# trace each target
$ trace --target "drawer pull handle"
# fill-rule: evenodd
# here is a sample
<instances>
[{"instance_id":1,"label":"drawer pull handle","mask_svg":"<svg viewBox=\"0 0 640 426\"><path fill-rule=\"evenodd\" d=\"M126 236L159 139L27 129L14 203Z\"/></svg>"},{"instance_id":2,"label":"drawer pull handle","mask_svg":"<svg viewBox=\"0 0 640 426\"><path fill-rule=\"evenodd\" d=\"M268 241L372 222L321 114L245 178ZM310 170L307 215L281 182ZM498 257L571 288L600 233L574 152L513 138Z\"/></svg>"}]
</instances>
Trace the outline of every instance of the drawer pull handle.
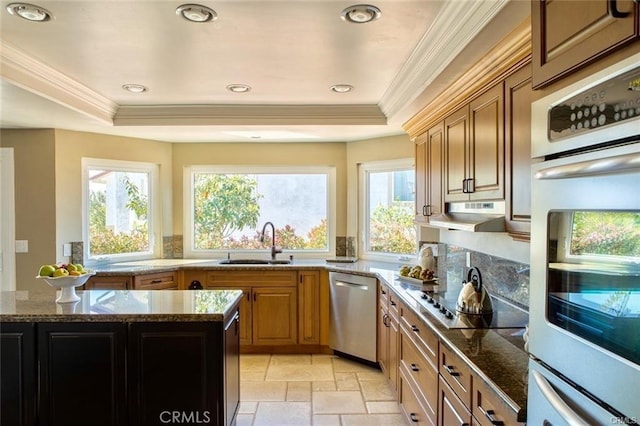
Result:
<instances>
[{"instance_id":1,"label":"drawer pull handle","mask_svg":"<svg viewBox=\"0 0 640 426\"><path fill-rule=\"evenodd\" d=\"M388 294L385 292L387 291L382 290L381 289L381 294L384 295Z\"/></svg>"},{"instance_id":2,"label":"drawer pull handle","mask_svg":"<svg viewBox=\"0 0 640 426\"><path fill-rule=\"evenodd\" d=\"M396 306L396 302L392 301L390 301L390 305L392 306Z\"/></svg>"},{"instance_id":3,"label":"drawer pull handle","mask_svg":"<svg viewBox=\"0 0 640 426\"><path fill-rule=\"evenodd\" d=\"M444 368L448 374L449 373L452 376L458 376L461 374L455 371L454 370L455 367L447 365L445 365Z\"/></svg>"},{"instance_id":4,"label":"drawer pull handle","mask_svg":"<svg viewBox=\"0 0 640 426\"><path fill-rule=\"evenodd\" d=\"M478 406L479 409L482 414L490 421L492 425L499 426L505 425L504 424L504 422L495 418L494 416L495 412L492 410L485 410L482 406Z\"/></svg>"},{"instance_id":5,"label":"drawer pull handle","mask_svg":"<svg viewBox=\"0 0 640 426\"><path fill-rule=\"evenodd\" d=\"M417 326L413 325L411 325L412 332L413 331L417 333L419 333L419 328Z\"/></svg>"},{"instance_id":6,"label":"drawer pull handle","mask_svg":"<svg viewBox=\"0 0 640 426\"><path fill-rule=\"evenodd\" d=\"M413 362L410 366L411 370L415 372L418 372L419 370L418 366L414 363Z\"/></svg>"},{"instance_id":7,"label":"drawer pull handle","mask_svg":"<svg viewBox=\"0 0 640 426\"><path fill-rule=\"evenodd\" d=\"M416 414L411 412L409 416L411 421L415 423L419 423L419 420Z\"/></svg>"},{"instance_id":8,"label":"drawer pull handle","mask_svg":"<svg viewBox=\"0 0 640 426\"><path fill-rule=\"evenodd\" d=\"M155 279L151 281L151 284L155 284L160 283L163 281L160 279Z\"/></svg>"}]
</instances>

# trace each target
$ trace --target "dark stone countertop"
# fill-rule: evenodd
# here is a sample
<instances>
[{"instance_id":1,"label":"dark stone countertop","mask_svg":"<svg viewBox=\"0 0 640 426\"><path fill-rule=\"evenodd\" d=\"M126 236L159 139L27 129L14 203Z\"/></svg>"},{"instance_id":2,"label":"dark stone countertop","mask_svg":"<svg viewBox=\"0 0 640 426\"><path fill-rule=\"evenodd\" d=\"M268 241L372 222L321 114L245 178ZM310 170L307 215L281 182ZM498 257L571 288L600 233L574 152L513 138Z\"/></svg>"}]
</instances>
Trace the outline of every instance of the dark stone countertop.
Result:
<instances>
[{"instance_id":1,"label":"dark stone countertop","mask_svg":"<svg viewBox=\"0 0 640 426\"><path fill-rule=\"evenodd\" d=\"M219 322L227 320L238 305L242 297L242 291L238 290L101 290L76 291L81 300L70 303L55 303L55 293L44 291L22 291L0 292L0 322L191 322L198 321Z\"/></svg>"}]
</instances>

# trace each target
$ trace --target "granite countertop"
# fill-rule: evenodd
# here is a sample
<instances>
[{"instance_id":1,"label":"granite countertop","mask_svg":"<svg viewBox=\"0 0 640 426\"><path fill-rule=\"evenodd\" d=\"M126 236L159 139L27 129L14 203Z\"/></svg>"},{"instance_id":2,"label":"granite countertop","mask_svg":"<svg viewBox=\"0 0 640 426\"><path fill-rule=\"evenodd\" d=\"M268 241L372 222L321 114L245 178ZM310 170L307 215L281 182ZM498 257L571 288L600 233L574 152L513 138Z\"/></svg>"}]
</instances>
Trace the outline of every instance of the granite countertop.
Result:
<instances>
[{"instance_id":1,"label":"granite countertop","mask_svg":"<svg viewBox=\"0 0 640 426\"><path fill-rule=\"evenodd\" d=\"M77 292L80 301L69 303L55 303L55 293L44 291L24 291L0 292L0 322L146 322L207 321L220 322L228 318L242 298L242 290L90 290Z\"/></svg>"}]
</instances>

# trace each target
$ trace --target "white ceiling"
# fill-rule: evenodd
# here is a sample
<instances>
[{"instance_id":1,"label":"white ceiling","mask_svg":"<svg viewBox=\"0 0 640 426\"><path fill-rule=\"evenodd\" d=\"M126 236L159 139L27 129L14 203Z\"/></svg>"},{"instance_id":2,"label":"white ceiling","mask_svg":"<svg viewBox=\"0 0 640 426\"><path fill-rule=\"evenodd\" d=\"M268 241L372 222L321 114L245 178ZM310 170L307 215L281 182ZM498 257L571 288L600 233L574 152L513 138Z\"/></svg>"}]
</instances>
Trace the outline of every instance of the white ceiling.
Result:
<instances>
[{"instance_id":1,"label":"white ceiling","mask_svg":"<svg viewBox=\"0 0 640 426\"><path fill-rule=\"evenodd\" d=\"M350 141L403 133L401 125L420 108L420 104L457 76L455 71L474 61L528 15L528 2L515 0L379 0L370 2L382 10L381 19L365 24L350 24L340 19L340 11L356 2L323 0L224 0L199 2L217 11L218 19L208 23L190 23L176 15L175 9L184 2L148 0L134 1L108 0L41 1L27 0L49 10L55 19L42 23L28 22L6 12L7 1L0 1L0 127L5 128L59 128L177 142L288 141ZM125 83L140 83L150 88L146 93L132 94L121 89ZM240 82L251 86L249 93L230 93L225 86ZM356 89L346 94L333 93L329 86L348 83Z\"/></svg>"}]
</instances>

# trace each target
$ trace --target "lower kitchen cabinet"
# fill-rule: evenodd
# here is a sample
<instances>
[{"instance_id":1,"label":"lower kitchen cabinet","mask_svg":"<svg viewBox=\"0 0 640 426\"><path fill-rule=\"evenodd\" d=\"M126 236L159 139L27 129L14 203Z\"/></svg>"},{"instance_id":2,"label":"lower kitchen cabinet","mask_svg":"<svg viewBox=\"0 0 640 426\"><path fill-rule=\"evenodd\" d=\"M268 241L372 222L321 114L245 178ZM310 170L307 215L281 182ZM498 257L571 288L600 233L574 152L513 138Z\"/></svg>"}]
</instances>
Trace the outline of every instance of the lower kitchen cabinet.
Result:
<instances>
[{"instance_id":1,"label":"lower kitchen cabinet","mask_svg":"<svg viewBox=\"0 0 640 426\"><path fill-rule=\"evenodd\" d=\"M470 425L472 420L471 413L449 385L441 376L439 379L438 425L443 426L451 426Z\"/></svg>"},{"instance_id":2,"label":"lower kitchen cabinet","mask_svg":"<svg viewBox=\"0 0 640 426\"><path fill-rule=\"evenodd\" d=\"M320 301L321 290L320 271L298 271L298 344L312 344L319 345L321 338L320 334L321 326L321 305Z\"/></svg>"},{"instance_id":3,"label":"lower kitchen cabinet","mask_svg":"<svg viewBox=\"0 0 640 426\"><path fill-rule=\"evenodd\" d=\"M37 386L35 350L36 346L35 333L35 323L1 323L0 330L0 424L5 425L25 426L34 425L36 420L36 392Z\"/></svg>"},{"instance_id":4,"label":"lower kitchen cabinet","mask_svg":"<svg viewBox=\"0 0 640 426\"><path fill-rule=\"evenodd\" d=\"M430 426L435 426L436 419L432 414L427 414L429 410L422 405L418 397L418 390L413 387L412 380L408 378L403 368L401 368L399 374L399 378L398 399L402 412L409 421L409 424L421 426L425 425Z\"/></svg>"},{"instance_id":5,"label":"lower kitchen cabinet","mask_svg":"<svg viewBox=\"0 0 640 426\"><path fill-rule=\"evenodd\" d=\"M517 413L496 394L494 390L481 379L474 377L473 382L473 397L472 414L477 424L484 426L490 426L498 424L509 425L518 424Z\"/></svg>"},{"instance_id":6,"label":"lower kitchen cabinet","mask_svg":"<svg viewBox=\"0 0 640 426\"><path fill-rule=\"evenodd\" d=\"M394 391L398 392L398 372L399 360L398 356L399 342L399 329L397 301L395 296L391 297L391 294L386 286L380 284L379 289L378 333L377 340L378 361L383 373L388 380Z\"/></svg>"},{"instance_id":7,"label":"lower kitchen cabinet","mask_svg":"<svg viewBox=\"0 0 640 426\"><path fill-rule=\"evenodd\" d=\"M176 272L170 271L172 272L164 272L140 275L133 276L133 290L178 290L178 284Z\"/></svg>"},{"instance_id":8,"label":"lower kitchen cabinet","mask_svg":"<svg viewBox=\"0 0 640 426\"><path fill-rule=\"evenodd\" d=\"M90 277L83 287L84 290L124 290L131 289L133 280L132 276L125 275L109 276L95 275Z\"/></svg>"}]
</instances>

